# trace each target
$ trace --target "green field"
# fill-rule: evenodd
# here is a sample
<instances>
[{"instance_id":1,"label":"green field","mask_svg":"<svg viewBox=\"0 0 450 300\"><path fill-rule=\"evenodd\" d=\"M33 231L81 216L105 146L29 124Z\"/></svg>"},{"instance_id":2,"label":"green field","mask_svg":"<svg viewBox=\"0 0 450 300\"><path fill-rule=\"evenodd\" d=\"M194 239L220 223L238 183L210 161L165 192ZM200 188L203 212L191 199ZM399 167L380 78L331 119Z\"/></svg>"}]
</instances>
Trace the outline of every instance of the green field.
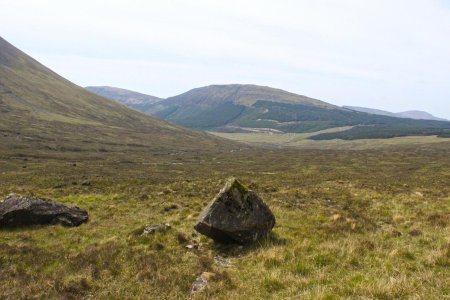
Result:
<instances>
[{"instance_id":1,"label":"green field","mask_svg":"<svg viewBox=\"0 0 450 300\"><path fill-rule=\"evenodd\" d=\"M336 149L359 150L364 150L382 148L393 146L416 146L421 145L446 143L450 141L450 138L444 138L433 136L417 136L401 137L382 139L370 139L346 140L335 139L329 140L314 140L308 139L312 136L323 133L337 133L351 128L349 127L341 127L310 133L286 133L282 134L272 133L233 133L209 132L213 134L227 139L252 145L270 147L291 147L303 149Z\"/></svg>"},{"instance_id":2,"label":"green field","mask_svg":"<svg viewBox=\"0 0 450 300\"><path fill-rule=\"evenodd\" d=\"M128 299L132 298L165 299L185 299L191 297L190 287L196 277L204 271L213 273L206 288L192 297L196 299L278 299L282 298L331 299L351 298L380 299L442 299L450 296L448 281L450 262L450 159L450 142L442 142L357 151L349 150L250 149L195 157L190 153L160 154L139 148L111 153L60 151L36 152L25 150L14 156L2 150L0 154L0 196L5 196L10 192L47 197L66 203L74 204L89 211L90 222L77 228L35 226L30 228L0 230L0 299ZM276 215L277 223L271 236L251 246L218 245L194 232L192 228L200 211L215 195L229 176L237 176L267 202ZM173 227L170 231L147 237L138 236L146 224L171 223ZM222 266L213 259L219 255L230 260L231 267ZM198 250L186 249L187 244L199 244ZM81 186L84 181L90 181L92 186Z\"/></svg>"}]
</instances>

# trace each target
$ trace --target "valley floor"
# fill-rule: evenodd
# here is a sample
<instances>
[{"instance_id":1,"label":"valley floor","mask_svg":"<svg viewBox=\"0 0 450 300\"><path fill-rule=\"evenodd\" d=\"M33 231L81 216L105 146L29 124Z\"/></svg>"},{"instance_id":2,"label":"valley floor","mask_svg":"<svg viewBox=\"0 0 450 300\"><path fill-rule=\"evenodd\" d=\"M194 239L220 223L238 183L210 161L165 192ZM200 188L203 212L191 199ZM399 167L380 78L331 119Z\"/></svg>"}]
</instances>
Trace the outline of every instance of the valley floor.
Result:
<instances>
[{"instance_id":1,"label":"valley floor","mask_svg":"<svg viewBox=\"0 0 450 300\"><path fill-rule=\"evenodd\" d=\"M409 146L411 147L426 144L445 143L450 142L450 138L444 138L433 136L413 136L378 139L368 139L346 140L337 139L327 140L312 140L307 138L322 133L340 132L351 127L341 127L339 128L334 128L311 133L235 133L209 132L213 134L227 139L246 143L260 146L277 147L293 147L303 149L332 149L363 150L368 150L378 148L382 148L394 146Z\"/></svg>"},{"instance_id":2,"label":"valley floor","mask_svg":"<svg viewBox=\"0 0 450 300\"><path fill-rule=\"evenodd\" d=\"M13 193L46 197L86 209L90 215L90 222L76 228L52 226L0 230L0 299L47 299L54 298L77 299L183 299L191 297L191 284L203 272L212 272L206 289L192 295L193 299L400 299L442 299L450 297L448 281L450 274L450 142L390 146L370 150L246 149L218 155L150 154L136 150L121 155L104 152L99 154L66 152L56 155L18 149L16 155L0 153L0 197ZM216 194L229 176L236 176L263 198L273 210L278 221L271 236L251 246L218 245L194 232L192 228L200 211ZM172 230L144 237L139 236L146 224L171 223ZM186 245L199 245L189 250Z\"/></svg>"}]
</instances>

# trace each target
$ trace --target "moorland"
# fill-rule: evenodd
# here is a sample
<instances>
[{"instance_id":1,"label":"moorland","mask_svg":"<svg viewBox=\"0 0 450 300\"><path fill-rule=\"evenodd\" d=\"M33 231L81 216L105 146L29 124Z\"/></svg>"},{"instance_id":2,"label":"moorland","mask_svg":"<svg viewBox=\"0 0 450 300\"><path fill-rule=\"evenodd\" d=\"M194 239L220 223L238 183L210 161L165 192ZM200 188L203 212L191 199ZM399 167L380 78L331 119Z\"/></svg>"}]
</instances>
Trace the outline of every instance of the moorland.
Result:
<instances>
[{"instance_id":1,"label":"moorland","mask_svg":"<svg viewBox=\"0 0 450 300\"><path fill-rule=\"evenodd\" d=\"M169 299L189 297L192 283L199 274L206 271L214 274L206 289L193 296L198 299L255 299L300 297L317 299L362 298L387 299L410 298L440 299L449 295L448 279L450 263L449 217L450 205L450 179L449 142L416 146L397 146L374 150L278 150L257 148L196 158L189 155L160 155L139 149L120 156L115 153L61 152L56 155L19 152L0 156L1 172L0 195L4 196L11 192L50 198L89 210L90 222L76 228L35 226L31 228L1 229L0 258L1 298L19 299L32 298L148 298ZM237 176L266 201L277 217L277 224L270 236L251 246L220 245L194 233L193 226L199 213L218 191L229 176ZM171 223L172 230L145 237L139 236L146 224ZM232 266L222 266L215 261L216 256L227 258ZM199 246L192 251L185 246L190 244Z\"/></svg>"},{"instance_id":2,"label":"moorland","mask_svg":"<svg viewBox=\"0 0 450 300\"><path fill-rule=\"evenodd\" d=\"M0 299L290 299L294 298L319 299L361 298L366 299L442 299L450 295L448 283L450 260L450 140L443 138L418 137L391 144L391 139L348 141L314 141L314 147L288 147L243 143L184 128L146 115L90 93L64 79L0 39L0 198L12 193L48 198L87 210L90 222L74 228L41 225L0 229ZM192 230L197 216L231 176L237 177L265 201L276 215L277 223L271 234L251 245L217 244ZM169 223L172 229L146 236L140 235L147 224ZM206 288L194 294L190 290L196 278L206 271L210 276ZM364 147L351 147L353 142L364 143Z\"/></svg>"}]
</instances>

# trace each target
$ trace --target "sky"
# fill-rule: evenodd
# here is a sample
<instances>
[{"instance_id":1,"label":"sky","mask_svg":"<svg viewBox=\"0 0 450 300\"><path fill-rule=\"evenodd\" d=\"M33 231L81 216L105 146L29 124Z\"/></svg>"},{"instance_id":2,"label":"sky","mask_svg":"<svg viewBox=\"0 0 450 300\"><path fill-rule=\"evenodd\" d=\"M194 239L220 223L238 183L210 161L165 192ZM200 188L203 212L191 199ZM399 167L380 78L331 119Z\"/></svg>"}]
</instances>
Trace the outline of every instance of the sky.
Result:
<instances>
[{"instance_id":1,"label":"sky","mask_svg":"<svg viewBox=\"0 0 450 300\"><path fill-rule=\"evenodd\" d=\"M271 0L226 0L146 0L120 1L109 0L69 1L51 0L29 1L19 0L0 0L0 36L63 76L81 86L106 85L129 89L160 97L173 96L194 88L211 84L248 83L275 87L340 105L351 105L383 109L395 112L410 110L425 110L437 116L450 119L450 0Z\"/></svg>"}]
</instances>

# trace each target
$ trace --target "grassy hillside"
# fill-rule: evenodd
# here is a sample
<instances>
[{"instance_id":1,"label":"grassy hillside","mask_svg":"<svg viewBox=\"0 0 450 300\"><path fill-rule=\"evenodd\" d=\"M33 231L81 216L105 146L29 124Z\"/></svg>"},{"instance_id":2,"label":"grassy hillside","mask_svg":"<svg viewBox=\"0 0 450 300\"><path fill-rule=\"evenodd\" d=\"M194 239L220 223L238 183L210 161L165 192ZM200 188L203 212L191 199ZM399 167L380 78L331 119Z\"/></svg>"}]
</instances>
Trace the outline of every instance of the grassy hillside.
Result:
<instances>
[{"instance_id":1,"label":"grassy hillside","mask_svg":"<svg viewBox=\"0 0 450 300\"><path fill-rule=\"evenodd\" d=\"M0 38L0 138L2 147L7 147L12 154L20 154L23 148L33 148L37 152L54 152L60 150L80 151L91 150L100 152L109 151L140 151L146 147L158 152L168 152L175 148L179 151L220 151L236 147L229 143L207 134L187 130L128 108L124 106L93 94L73 84L39 63L4 40Z\"/></svg>"}]
</instances>

